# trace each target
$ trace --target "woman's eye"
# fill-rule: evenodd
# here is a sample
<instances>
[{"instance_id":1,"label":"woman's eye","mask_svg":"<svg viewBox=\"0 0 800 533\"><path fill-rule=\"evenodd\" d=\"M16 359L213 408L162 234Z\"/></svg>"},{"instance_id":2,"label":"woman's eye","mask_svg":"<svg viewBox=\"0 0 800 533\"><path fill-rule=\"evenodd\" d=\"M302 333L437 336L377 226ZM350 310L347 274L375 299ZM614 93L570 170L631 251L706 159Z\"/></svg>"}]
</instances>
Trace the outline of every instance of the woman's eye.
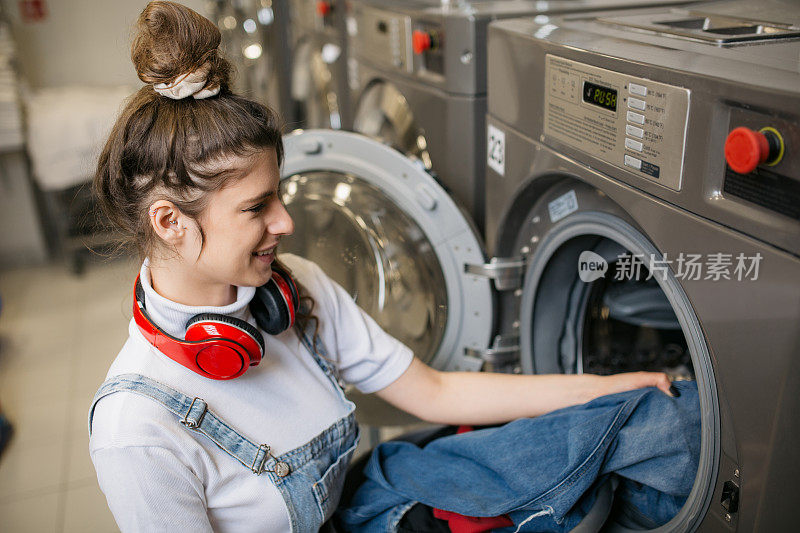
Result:
<instances>
[{"instance_id":1,"label":"woman's eye","mask_svg":"<svg viewBox=\"0 0 800 533\"><path fill-rule=\"evenodd\" d=\"M264 207L265 204L262 202L250 208L245 209L244 211L247 212L259 213Z\"/></svg>"}]
</instances>

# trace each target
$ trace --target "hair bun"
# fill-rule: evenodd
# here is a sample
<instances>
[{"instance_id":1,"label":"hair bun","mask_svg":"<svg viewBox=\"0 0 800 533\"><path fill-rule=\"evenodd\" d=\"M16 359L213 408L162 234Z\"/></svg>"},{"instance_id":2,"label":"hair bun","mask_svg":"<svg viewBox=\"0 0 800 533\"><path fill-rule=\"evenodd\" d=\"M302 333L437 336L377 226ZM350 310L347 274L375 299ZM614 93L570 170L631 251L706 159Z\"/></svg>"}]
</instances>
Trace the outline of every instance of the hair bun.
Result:
<instances>
[{"instance_id":1,"label":"hair bun","mask_svg":"<svg viewBox=\"0 0 800 533\"><path fill-rule=\"evenodd\" d=\"M227 87L229 82L230 64L217 53L221 38L220 32L214 23L186 6L169 1L152 1L144 8L137 21L137 30L132 44L131 57L140 79L149 84L170 84L187 73L208 67L206 87Z\"/></svg>"}]
</instances>

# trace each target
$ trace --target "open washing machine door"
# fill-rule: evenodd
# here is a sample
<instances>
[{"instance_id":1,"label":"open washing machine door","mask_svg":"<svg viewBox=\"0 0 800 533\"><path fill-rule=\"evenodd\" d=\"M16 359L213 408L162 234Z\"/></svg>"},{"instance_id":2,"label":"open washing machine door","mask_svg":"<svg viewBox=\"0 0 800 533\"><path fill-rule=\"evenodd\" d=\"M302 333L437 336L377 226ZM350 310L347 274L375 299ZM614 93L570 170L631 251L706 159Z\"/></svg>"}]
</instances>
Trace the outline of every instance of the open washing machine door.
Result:
<instances>
[{"instance_id":1,"label":"open washing machine door","mask_svg":"<svg viewBox=\"0 0 800 533\"><path fill-rule=\"evenodd\" d=\"M403 94L392 83L379 79L371 81L360 95L353 120L353 130L378 140L409 156L427 171L432 171L432 163L425 133L416 123L412 110Z\"/></svg>"},{"instance_id":2,"label":"open washing machine door","mask_svg":"<svg viewBox=\"0 0 800 533\"><path fill-rule=\"evenodd\" d=\"M298 45L293 62L291 96L299 105L300 121L308 128L342 129L342 120L340 108L341 101L346 95L338 95L335 88L340 85L336 78L337 69L333 68L334 63L341 60L342 50L340 46L332 42L319 43L307 38Z\"/></svg>"},{"instance_id":3,"label":"open washing machine door","mask_svg":"<svg viewBox=\"0 0 800 533\"><path fill-rule=\"evenodd\" d=\"M467 265L482 265L484 261L483 247L470 221L437 182L414 161L384 144L359 134L330 130L309 130L284 137L285 157L282 172L282 197L295 223L295 234L282 240L281 251L293 253L314 261L333 279L339 283L382 328L412 349L422 361L439 370L481 370L484 361L474 353L488 346L494 322L493 294L487 278L467 272Z\"/></svg>"}]
</instances>

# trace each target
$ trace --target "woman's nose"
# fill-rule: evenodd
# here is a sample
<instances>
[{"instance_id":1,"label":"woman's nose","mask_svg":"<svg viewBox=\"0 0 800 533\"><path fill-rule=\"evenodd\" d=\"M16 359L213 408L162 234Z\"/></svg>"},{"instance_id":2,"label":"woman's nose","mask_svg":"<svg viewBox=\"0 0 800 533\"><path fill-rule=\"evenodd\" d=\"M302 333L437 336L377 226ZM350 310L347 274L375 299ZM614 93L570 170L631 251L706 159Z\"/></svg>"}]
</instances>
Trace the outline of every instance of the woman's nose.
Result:
<instances>
[{"instance_id":1,"label":"woman's nose","mask_svg":"<svg viewBox=\"0 0 800 533\"><path fill-rule=\"evenodd\" d=\"M272 214L271 220L268 225L268 232L275 235L291 235L294 231L294 223L286 208L282 202L277 202L277 208Z\"/></svg>"}]
</instances>

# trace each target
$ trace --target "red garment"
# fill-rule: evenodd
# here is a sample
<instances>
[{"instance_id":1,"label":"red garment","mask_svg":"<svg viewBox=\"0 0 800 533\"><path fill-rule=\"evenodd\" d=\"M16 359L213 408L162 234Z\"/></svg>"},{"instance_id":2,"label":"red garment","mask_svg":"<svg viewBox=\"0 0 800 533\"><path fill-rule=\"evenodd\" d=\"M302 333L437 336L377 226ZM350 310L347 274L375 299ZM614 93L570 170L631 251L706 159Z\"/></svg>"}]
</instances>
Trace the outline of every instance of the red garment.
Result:
<instances>
[{"instance_id":1,"label":"red garment","mask_svg":"<svg viewBox=\"0 0 800 533\"><path fill-rule=\"evenodd\" d=\"M510 518L506 515L495 517L470 517L438 509L433 509L433 514L436 518L447 521L450 529L452 533L483 533L498 528L508 527L514 525Z\"/></svg>"},{"instance_id":2,"label":"red garment","mask_svg":"<svg viewBox=\"0 0 800 533\"><path fill-rule=\"evenodd\" d=\"M439 509L433 509L433 516L442 520L446 520L452 533L483 533L498 528L513 526L513 523L507 515L503 515L496 517L470 517ZM465 433L473 430L472 426L461 425L457 430L457 434Z\"/></svg>"}]
</instances>

